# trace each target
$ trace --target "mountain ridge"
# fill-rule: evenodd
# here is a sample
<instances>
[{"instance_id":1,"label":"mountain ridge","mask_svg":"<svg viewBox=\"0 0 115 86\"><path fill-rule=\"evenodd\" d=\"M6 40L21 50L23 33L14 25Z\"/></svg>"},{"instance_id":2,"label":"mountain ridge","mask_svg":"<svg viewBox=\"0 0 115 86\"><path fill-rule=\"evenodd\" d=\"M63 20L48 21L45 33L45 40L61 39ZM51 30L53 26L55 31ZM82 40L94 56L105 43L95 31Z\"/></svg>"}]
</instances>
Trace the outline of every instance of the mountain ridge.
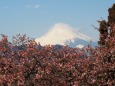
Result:
<instances>
[{"instance_id":1,"label":"mountain ridge","mask_svg":"<svg viewBox=\"0 0 115 86\"><path fill-rule=\"evenodd\" d=\"M73 28L66 24L57 23L59 24L55 24L50 31L46 34L39 38L35 39L36 42L41 44L42 46L46 45L50 45L48 44L53 45L58 45L56 44L63 45L67 45L71 47L76 47L78 45L82 45L86 46L88 44L92 41L92 42L96 42L96 40L94 40L94 39L87 36L79 32L74 30Z\"/></svg>"}]
</instances>

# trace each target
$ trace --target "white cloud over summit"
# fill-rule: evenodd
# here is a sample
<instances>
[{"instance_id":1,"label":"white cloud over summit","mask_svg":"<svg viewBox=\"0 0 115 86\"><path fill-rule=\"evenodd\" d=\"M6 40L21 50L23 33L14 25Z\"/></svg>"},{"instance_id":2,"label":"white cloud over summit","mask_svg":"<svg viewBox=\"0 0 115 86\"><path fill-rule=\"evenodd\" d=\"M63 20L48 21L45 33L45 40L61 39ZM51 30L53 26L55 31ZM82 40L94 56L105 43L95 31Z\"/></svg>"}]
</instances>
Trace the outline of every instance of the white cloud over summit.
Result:
<instances>
[{"instance_id":1,"label":"white cloud over summit","mask_svg":"<svg viewBox=\"0 0 115 86\"><path fill-rule=\"evenodd\" d=\"M62 23L58 23L54 25L47 34L42 36L42 37L35 39L36 42L41 44L42 45L49 45L47 44L54 45L58 44L63 45L69 45L70 43L74 44L76 41L77 40L81 39L80 40L80 41L83 40L87 42L90 42L92 39L93 41L93 39L85 35L80 33L77 31L74 30L76 29L72 27L67 24Z\"/></svg>"}]
</instances>

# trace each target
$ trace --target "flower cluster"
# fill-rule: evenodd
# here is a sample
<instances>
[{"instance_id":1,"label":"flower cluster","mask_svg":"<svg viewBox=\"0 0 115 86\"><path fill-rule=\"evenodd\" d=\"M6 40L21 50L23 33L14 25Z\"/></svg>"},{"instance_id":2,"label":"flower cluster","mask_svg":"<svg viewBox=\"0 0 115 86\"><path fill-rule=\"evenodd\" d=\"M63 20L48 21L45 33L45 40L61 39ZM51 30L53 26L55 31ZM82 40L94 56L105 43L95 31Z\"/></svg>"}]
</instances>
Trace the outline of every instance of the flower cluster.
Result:
<instances>
[{"instance_id":1,"label":"flower cluster","mask_svg":"<svg viewBox=\"0 0 115 86\"><path fill-rule=\"evenodd\" d=\"M73 48L71 48L67 46L56 46L58 47L51 45L44 46L38 45L33 41L35 40L30 40L25 36L17 35L14 45L13 43L9 43L6 36L2 35L3 36L0 42L0 86L83 86L83 85L87 86L91 86L106 85L114 86L115 80L114 82L115 74L115 46L113 46L114 38L112 39L111 37L111 42L109 43L113 45L112 46L106 49L105 47L98 47L92 48L89 44L89 46L83 49ZM108 41L110 41L109 38Z\"/></svg>"}]
</instances>

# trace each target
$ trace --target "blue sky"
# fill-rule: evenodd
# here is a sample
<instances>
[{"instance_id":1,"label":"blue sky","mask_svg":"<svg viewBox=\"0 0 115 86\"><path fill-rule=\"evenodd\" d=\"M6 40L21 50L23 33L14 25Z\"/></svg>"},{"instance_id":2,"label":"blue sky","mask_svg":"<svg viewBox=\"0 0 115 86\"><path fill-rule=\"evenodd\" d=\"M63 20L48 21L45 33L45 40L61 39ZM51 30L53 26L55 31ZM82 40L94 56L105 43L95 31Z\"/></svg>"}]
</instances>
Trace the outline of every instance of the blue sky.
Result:
<instances>
[{"instance_id":1,"label":"blue sky","mask_svg":"<svg viewBox=\"0 0 115 86\"><path fill-rule=\"evenodd\" d=\"M81 32L87 35L96 39L98 39L98 34L99 34L91 25L98 27L98 25L97 20L101 20L101 17L106 20L107 20L108 12L108 8L110 8L114 2L114 0L0 0L0 33L7 35L11 41L11 37L16 35L17 34L27 34L28 37L33 38L37 38L47 33L52 26L57 23L64 23L69 25L77 29Z\"/></svg>"}]
</instances>

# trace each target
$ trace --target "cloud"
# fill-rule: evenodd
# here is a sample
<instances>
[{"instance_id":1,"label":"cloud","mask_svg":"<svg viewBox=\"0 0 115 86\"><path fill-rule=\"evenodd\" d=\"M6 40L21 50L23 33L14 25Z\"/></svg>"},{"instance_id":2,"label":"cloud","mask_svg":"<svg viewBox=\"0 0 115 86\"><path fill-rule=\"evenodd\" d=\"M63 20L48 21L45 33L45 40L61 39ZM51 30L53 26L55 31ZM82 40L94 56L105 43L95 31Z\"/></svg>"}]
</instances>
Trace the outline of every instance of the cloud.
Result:
<instances>
[{"instance_id":1,"label":"cloud","mask_svg":"<svg viewBox=\"0 0 115 86\"><path fill-rule=\"evenodd\" d=\"M33 6L29 5L26 5L27 8L31 8Z\"/></svg>"},{"instance_id":2,"label":"cloud","mask_svg":"<svg viewBox=\"0 0 115 86\"><path fill-rule=\"evenodd\" d=\"M10 8L7 6L3 6L3 8L8 9L6 8Z\"/></svg>"},{"instance_id":3,"label":"cloud","mask_svg":"<svg viewBox=\"0 0 115 86\"><path fill-rule=\"evenodd\" d=\"M35 8L36 9L40 7L40 5L36 4L38 5L32 5L28 4L27 6L26 4L26 8Z\"/></svg>"},{"instance_id":4,"label":"cloud","mask_svg":"<svg viewBox=\"0 0 115 86\"><path fill-rule=\"evenodd\" d=\"M41 6L37 4L37 5L34 6L35 9L39 8Z\"/></svg>"},{"instance_id":5,"label":"cloud","mask_svg":"<svg viewBox=\"0 0 115 86\"><path fill-rule=\"evenodd\" d=\"M95 41L93 39L83 34L76 30L78 28L71 27L70 25L63 23L57 23L55 24L54 24L48 32L49 33L47 33L44 35L34 40L38 43L39 43L44 46L45 45L49 45L47 44L54 45L58 44L63 45L67 45L65 44L76 47L76 45L80 44L80 46L83 41L83 44L89 43L91 40Z\"/></svg>"}]
</instances>

